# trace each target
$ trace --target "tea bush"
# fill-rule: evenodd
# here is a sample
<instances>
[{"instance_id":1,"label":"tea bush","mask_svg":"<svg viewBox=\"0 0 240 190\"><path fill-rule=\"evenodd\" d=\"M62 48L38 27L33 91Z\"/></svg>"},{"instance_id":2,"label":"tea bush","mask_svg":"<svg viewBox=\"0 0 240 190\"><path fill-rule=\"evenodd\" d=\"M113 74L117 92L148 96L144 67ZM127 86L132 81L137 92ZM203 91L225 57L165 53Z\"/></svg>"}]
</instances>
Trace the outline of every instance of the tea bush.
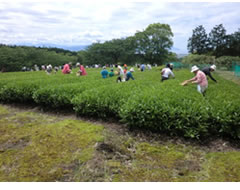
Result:
<instances>
[{"instance_id":1,"label":"tea bush","mask_svg":"<svg viewBox=\"0 0 240 190\"><path fill-rule=\"evenodd\" d=\"M33 103L48 108L53 108L57 110L71 109L78 115L104 119L113 118L126 124L133 129L137 128L144 129L191 138L206 138L210 136L229 136L232 138L240 139L240 86L225 80L214 73L214 77L217 79L218 83L209 80L209 85L205 97L198 93L196 89L196 85L181 86L180 83L185 80L193 77L193 74L184 69L178 71L174 70L175 78L160 83L161 76L159 67L152 70L141 72L137 70L133 74L136 80L120 83L116 83L116 77L102 79L100 73L101 69L87 69L88 75L81 77L76 77L75 73L68 75L64 75L59 72L57 74L47 75L43 72L7 73L0 74L0 101L8 103L16 102L23 103Z\"/></svg>"},{"instance_id":2,"label":"tea bush","mask_svg":"<svg viewBox=\"0 0 240 190\"><path fill-rule=\"evenodd\" d=\"M75 97L72 101L74 105L74 109L75 111L78 115L91 116L102 118L112 117L113 118L120 118L119 113L121 108L125 103L132 95L134 93L139 93L138 87L134 81L131 82L133 83L126 83L112 84L108 86L103 86L86 91L78 96L75 96Z\"/></svg>"}]
</instances>

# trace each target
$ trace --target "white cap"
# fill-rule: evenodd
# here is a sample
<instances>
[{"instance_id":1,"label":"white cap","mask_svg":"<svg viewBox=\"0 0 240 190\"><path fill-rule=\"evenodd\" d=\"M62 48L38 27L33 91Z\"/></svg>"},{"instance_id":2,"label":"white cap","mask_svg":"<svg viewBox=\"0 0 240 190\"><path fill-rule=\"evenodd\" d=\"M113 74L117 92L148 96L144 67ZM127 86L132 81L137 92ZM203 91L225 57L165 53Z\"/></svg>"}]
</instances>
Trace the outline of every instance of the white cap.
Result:
<instances>
[{"instance_id":1,"label":"white cap","mask_svg":"<svg viewBox=\"0 0 240 190\"><path fill-rule=\"evenodd\" d=\"M213 64L210 68L214 70L216 70L216 66L214 65Z\"/></svg>"},{"instance_id":2,"label":"white cap","mask_svg":"<svg viewBox=\"0 0 240 190\"><path fill-rule=\"evenodd\" d=\"M134 68L132 68L131 67L130 72L134 72Z\"/></svg>"},{"instance_id":3,"label":"white cap","mask_svg":"<svg viewBox=\"0 0 240 190\"><path fill-rule=\"evenodd\" d=\"M191 68L191 72L195 72L196 71L200 69L196 66L194 66Z\"/></svg>"}]
</instances>

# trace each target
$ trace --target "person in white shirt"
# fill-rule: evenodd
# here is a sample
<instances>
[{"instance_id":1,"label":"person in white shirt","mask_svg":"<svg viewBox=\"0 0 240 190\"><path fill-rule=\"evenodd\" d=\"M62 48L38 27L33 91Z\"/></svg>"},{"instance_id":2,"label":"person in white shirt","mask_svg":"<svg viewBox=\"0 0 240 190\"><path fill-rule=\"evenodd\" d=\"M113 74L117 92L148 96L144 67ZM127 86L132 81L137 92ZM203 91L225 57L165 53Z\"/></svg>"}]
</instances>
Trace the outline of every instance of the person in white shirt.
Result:
<instances>
[{"instance_id":1,"label":"person in white shirt","mask_svg":"<svg viewBox=\"0 0 240 190\"><path fill-rule=\"evenodd\" d=\"M153 67L149 64L147 64L148 69L151 70L152 68Z\"/></svg>"},{"instance_id":2,"label":"person in white shirt","mask_svg":"<svg viewBox=\"0 0 240 190\"><path fill-rule=\"evenodd\" d=\"M173 78L175 78L174 74L170 68L170 64L167 64L166 68L162 69L161 73L162 77L162 81L161 79L162 83L164 80L168 80L170 78L170 74Z\"/></svg>"},{"instance_id":3,"label":"person in white shirt","mask_svg":"<svg viewBox=\"0 0 240 190\"><path fill-rule=\"evenodd\" d=\"M118 66L118 75L119 75L117 79L117 82L123 82L121 81L125 82L124 73L124 72L121 66L119 64Z\"/></svg>"}]
</instances>

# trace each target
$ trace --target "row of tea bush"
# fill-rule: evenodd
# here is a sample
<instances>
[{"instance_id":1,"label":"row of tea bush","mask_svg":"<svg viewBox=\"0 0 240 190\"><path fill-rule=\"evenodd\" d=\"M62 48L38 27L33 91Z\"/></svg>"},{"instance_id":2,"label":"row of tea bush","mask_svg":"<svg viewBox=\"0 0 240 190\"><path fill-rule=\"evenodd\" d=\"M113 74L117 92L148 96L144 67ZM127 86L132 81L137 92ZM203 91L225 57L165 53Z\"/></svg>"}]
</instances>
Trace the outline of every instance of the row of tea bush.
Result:
<instances>
[{"instance_id":1,"label":"row of tea bush","mask_svg":"<svg viewBox=\"0 0 240 190\"><path fill-rule=\"evenodd\" d=\"M0 76L0 101L3 103L20 103L27 104L32 103L46 108L58 110L74 110L78 116L83 116L106 119L112 118L126 124L133 129L137 128L166 133L170 135L177 135L189 138L206 138L210 136L229 136L236 139L240 139L240 86L224 79L214 74L219 83L209 80L209 87L205 97L198 93L196 89L196 85L180 86L181 82L194 76L187 70L182 70L174 71L176 77L167 81L160 82L160 69L155 69L143 72L137 71L133 74L136 80L132 80L127 82L116 83L116 77L104 79L100 77L100 69L88 69L88 76L78 77L74 74L64 75L60 73L47 75L43 72L3 73Z\"/></svg>"}]
</instances>

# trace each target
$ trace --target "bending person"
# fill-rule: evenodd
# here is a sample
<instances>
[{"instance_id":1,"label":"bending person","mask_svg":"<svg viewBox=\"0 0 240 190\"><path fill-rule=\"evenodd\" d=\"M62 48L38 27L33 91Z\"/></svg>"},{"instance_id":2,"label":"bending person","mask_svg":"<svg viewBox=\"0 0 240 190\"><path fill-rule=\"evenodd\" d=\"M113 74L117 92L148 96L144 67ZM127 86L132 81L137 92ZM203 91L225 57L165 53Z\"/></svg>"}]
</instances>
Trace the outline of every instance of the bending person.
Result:
<instances>
[{"instance_id":1,"label":"bending person","mask_svg":"<svg viewBox=\"0 0 240 190\"><path fill-rule=\"evenodd\" d=\"M171 69L170 68L170 64L168 64L167 63L166 68L162 69L161 73L162 77L161 81L163 82L164 80L168 80L170 77L171 75L174 79L175 77Z\"/></svg>"},{"instance_id":2,"label":"bending person","mask_svg":"<svg viewBox=\"0 0 240 190\"><path fill-rule=\"evenodd\" d=\"M69 64L65 64L62 71L63 74L70 74L71 72L70 66L72 65L71 61Z\"/></svg>"},{"instance_id":3,"label":"bending person","mask_svg":"<svg viewBox=\"0 0 240 190\"><path fill-rule=\"evenodd\" d=\"M132 74L134 71L133 67L132 69L131 67L130 71L127 72L126 77L126 81L127 81L131 78L133 81L134 79L134 78Z\"/></svg>"},{"instance_id":4,"label":"bending person","mask_svg":"<svg viewBox=\"0 0 240 190\"><path fill-rule=\"evenodd\" d=\"M200 70L199 69L197 66L193 66L191 70L191 72L193 72L196 76L191 79L187 80L180 84L184 86L191 82L193 84L197 84L197 91L205 96L206 89L208 88L208 82L205 74Z\"/></svg>"},{"instance_id":5,"label":"bending person","mask_svg":"<svg viewBox=\"0 0 240 190\"><path fill-rule=\"evenodd\" d=\"M202 71L202 73L203 71L205 75L210 77L214 82L218 82L212 77L211 72L214 72L216 70L216 66L215 65L211 65L213 66L203 68Z\"/></svg>"}]
</instances>

